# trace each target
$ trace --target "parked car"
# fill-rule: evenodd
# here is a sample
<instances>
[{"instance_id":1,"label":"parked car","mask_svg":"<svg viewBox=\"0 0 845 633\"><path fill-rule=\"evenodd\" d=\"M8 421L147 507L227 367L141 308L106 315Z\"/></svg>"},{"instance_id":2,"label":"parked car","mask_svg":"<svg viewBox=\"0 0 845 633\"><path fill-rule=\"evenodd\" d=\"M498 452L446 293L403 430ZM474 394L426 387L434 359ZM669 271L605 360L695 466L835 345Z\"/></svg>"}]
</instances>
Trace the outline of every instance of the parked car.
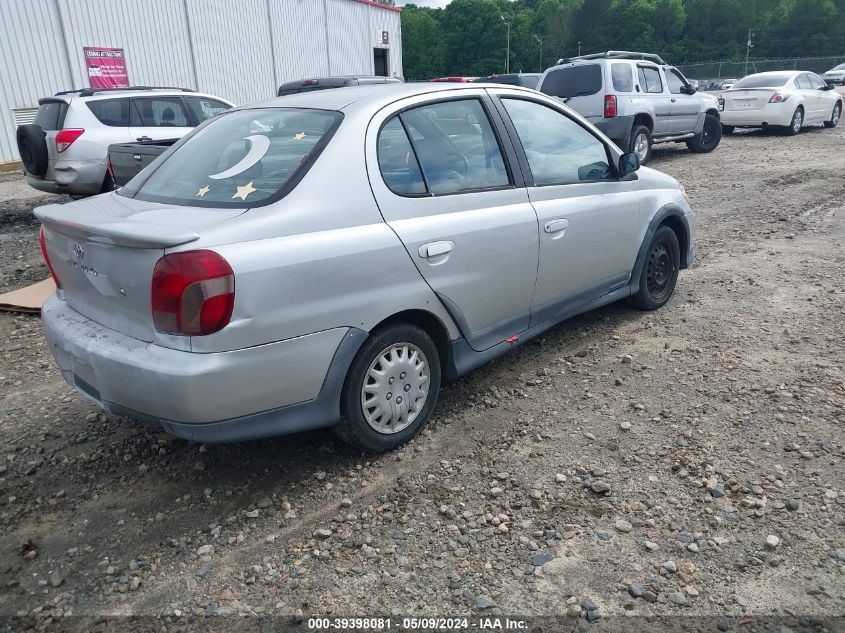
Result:
<instances>
[{"instance_id":1,"label":"parked car","mask_svg":"<svg viewBox=\"0 0 845 633\"><path fill-rule=\"evenodd\" d=\"M64 193L76 196L93 195L114 188L106 167L108 146L114 143L181 137L197 125L213 115L231 108L233 104L218 97L181 88L136 87L121 89L87 89L63 92L39 100L39 109L33 124L19 126L16 133L17 143L27 183L36 189L52 193Z\"/></svg>"},{"instance_id":2,"label":"parked car","mask_svg":"<svg viewBox=\"0 0 845 633\"><path fill-rule=\"evenodd\" d=\"M444 77L432 79L431 78L430 82L455 83L470 83L476 81L479 77L470 77L453 76L449 77Z\"/></svg>"},{"instance_id":3,"label":"parked car","mask_svg":"<svg viewBox=\"0 0 845 633\"><path fill-rule=\"evenodd\" d=\"M283 96L292 94L345 87L364 85L380 85L390 83L403 83L399 78L380 76L352 75L348 76L341 76L314 78L303 79L285 83L278 88L277 96Z\"/></svg>"},{"instance_id":4,"label":"parked car","mask_svg":"<svg viewBox=\"0 0 845 633\"><path fill-rule=\"evenodd\" d=\"M720 116L715 96L696 92L677 69L668 65L657 55L619 51L609 51L559 61L557 65L544 71L537 90L558 98L581 114L625 150L636 152L642 164L648 162L653 143L684 141L691 151L701 153L713 151L721 140Z\"/></svg>"},{"instance_id":5,"label":"parked car","mask_svg":"<svg viewBox=\"0 0 845 633\"><path fill-rule=\"evenodd\" d=\"M47 343L68 383L108 411L154 423L179 436L200 441L242 440L331 425L351 443L371 451L390 450L413 437L433 412L441 382L467 372L574 315L625 298L640 309L658 309L671 298L679 271L692 261L695 214L677 180L640 165L635 153L624 154L582 117L556 100L521 87L408 84L303 93L234 109L204 123L127 186L115 192L73 203L38 207L43 252L58 289L42 308Z\"/></svg>"},{"instance_id":6,"label":"parked car","mask_svg":"<svg viewBox=\"0 0 845 633\"><path fill-rule=\"evenodd\" d=\"M176 142L178 138L160 140L113 144L109 146L106 164L108 173L115 188L124 186L144 168L150 164L159 156Z\"/></svg>"},{"instance_id":7,"label":"parked car","mask_svg":"<svg viewBox=\"0 0 845 633\"><path fill-rule=\"evenodd\" d=\"M734 78L729 78L721 81L718 89L724 90L728 90L736 84L738 80Z\"/></svg>"},{"instance_id":8,"label":"parked car","mask_svg":"<svg viewBox=\"0 0 845 633\"><path fill-rule=\"evenodd\" d=\"M845 63L838 65L824 73L822 77L827 83L834 84L845 85Z\"/></svg>"},{"instance_id":9,"label":"parked car","mask_svg":"<svg viewBox=\"0 0 845 633\"><path fill-rule=\"evenodd\" d=\"M688 81L691 88L692 88L697 91L700 89L700 82L697 80L693 79L689 79Z\"/></svg>"},{"instance_id":10,"label":"parked car","mask_svg":"<svg viewBox=\"0 0 845 633\"><path fill-rule=\"evenodd\" d=\"M475 79L474 82L497 83L508 85L520 86L532 89L535 89L541 76L541 73L512 73L510 74L492 75Z\"/></svg>"},{"instance_id":11,"label":"parked car","mask_svg":"<svg viewBox=\"0 0 845 633\"><path fill-rule=\"evenodd\" d=\"M722 113L723 132L732 133L736 127L782 127L788 135L798 134L804 125L823 124L827 127L836 127L841 116L843 99L832 84L827 84L816 74L804 71L777 71L750 75L737 82L732 89L723 93L724 109Z\"/></svg>"}]
</instances>

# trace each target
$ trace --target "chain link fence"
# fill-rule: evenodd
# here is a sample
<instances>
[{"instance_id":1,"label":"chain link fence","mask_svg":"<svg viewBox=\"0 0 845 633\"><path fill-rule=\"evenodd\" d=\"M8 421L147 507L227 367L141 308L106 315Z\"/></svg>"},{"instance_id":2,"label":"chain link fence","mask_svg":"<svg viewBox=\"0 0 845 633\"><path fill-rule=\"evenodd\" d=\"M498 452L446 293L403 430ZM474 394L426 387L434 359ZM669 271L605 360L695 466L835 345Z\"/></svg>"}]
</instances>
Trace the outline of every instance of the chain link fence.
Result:
<instances>
[{"instance_id":1,"label":"chain link fence","mask_svg":"<svg viewBox=\"0 0 845 633\"><path fill-rule=\"evenodd\" d=\"M677 66L688 79L695 79L699 81L702 89L716 88L727 78L739 79L748 74L770 71L787 70L801 70L814 72L820 75L826 71L841 63L845 63L845 56L837 57L813 57L766 59L749 59L746 66L746 61L719 61L690 63Z\"/></svg>"}]
</instances>

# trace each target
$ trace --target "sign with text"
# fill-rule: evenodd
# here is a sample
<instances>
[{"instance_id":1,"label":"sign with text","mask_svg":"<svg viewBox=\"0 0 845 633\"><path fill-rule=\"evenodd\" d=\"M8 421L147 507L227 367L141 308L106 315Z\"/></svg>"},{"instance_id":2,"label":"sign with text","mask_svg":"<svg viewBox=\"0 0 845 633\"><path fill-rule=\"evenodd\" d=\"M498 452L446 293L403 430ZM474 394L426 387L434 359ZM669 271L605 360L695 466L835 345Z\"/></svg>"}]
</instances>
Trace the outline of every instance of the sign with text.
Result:
<instances>
[{"instance_id":1,"label":"sign with text","mask_svg":"<svg viewBox=\"0 0 845 633\"><path fill-rule=\"evenodd\" d=\"M94 88L121 88L129 86L128 76L125 59L124 50L119 48L83 47L89 80L89 87Z\"/></svg>"}]
</instances>

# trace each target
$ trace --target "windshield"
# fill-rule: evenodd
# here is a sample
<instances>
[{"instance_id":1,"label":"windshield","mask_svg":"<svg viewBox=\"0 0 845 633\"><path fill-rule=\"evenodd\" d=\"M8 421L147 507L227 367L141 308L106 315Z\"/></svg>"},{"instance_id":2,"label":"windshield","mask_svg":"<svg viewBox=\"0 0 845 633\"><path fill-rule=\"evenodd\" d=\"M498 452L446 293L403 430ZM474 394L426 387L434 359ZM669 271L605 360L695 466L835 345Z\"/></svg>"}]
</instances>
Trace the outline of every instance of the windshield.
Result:
<instances>
[{"instance_id":1,"label":"windshield","mask_svg":"<svg viewBox=\"0 0 845 633\"><path fill-rule=\"evenodd\" d=\"M342 119L342 113L333 111L287 108L265 108L231 111L210 120L184 141L162 156L119 191L121 195L149 201L192 206L221 207L252 207L278 200L303 176L330 138Z\"/></svg>"},{"instance_id":2,"label":"windshield","mask_svg":"<svg viewBox=\"0 0 845 633\"><path fill-rule=\"evenodd\" d=\"M744 78L735 83L733 89L761 88L775 88L784 86L789 80L792 75L783 73L782 74L764 75L752 75Z\"/></svg>"}]
</instances>

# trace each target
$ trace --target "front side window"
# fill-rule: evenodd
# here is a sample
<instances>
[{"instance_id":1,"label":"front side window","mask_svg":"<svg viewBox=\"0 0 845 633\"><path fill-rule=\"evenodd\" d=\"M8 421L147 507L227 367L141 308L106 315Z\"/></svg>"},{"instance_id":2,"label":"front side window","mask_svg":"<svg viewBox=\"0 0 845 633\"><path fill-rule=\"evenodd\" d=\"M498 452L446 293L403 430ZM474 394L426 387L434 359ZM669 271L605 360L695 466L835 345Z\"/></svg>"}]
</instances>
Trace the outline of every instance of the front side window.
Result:
<instances>
[{"instance_id":1,"label":"front side window","mask_svg":"<svg viewBox=\"0 0 845 633\"><path fill-rule=\"evenodd\" d=\"M398 116L394 117L383 126L379 134L378 141L378 161L380 170L386 185L395 193L402 195L424 195L427 191L413 148Z\"/></svg>"},{"instance_id":2,"label":"front side window","mask_svg":"<svg viewBox=\"0 0 845 633\"><path fill-rule=\"evenodd\" d=\"M556 69L549 72L544 79L540 88L543 93L559 98L566 99L581 96L587 96L598 93L602 88L602 69L600 64L590 63Z\"/></svg>"},{"instance_id":3,"label":"front side window","mask_svg":"<svg viewBox=\"0 0 845 633\"><path fill-rule=\"evenodd\" d=\"M608 180L613 177L605 145L583 127L560 112L549 107L535 102L503 97L502 101L516 130L528 161L534 181L537 186Z\"/></svg>"},{"instance_id":4,"label":"front side window","mask_svg":"<svg viewBox=\"0 0 845 633\"><path fill-rule=\"evenodd\" d=\"M476 99L464 99L429 104L404 111L400 116L413 141L413 146L430 193L437 195L506 187L510 185L510 180L498 142L487 115L480 101Z\"/></svg>"},{"instance_id":5,"label":"front side window","mask_svg":"<svg viewBox=\"0 0 845 633\"><path fill-rule=\"evenodd\" d=\"M642 66L638 68L639 81L642 90L647 93L663 93L663 87L659 72L656 68Z\"/></svg>"},{"instance_id":6,"label":"front side window","mask_svg":"<svg viewBox=\"0 0 845 633\"><path fill-rule=\"evenodd\" d=\"M685 92L686 84L679 72L673 69L666 69L666 79L668 87L670 93L675 94L684 94Z\"/></svg>"},{"instance_id":7,"label":"front side window","mask_svg":"<svg viewBox=\"0 0 845 633\"><path fill-rule=\"evenodd\" d=\"M202 97L191 97L184 97L188 105L198 122L201 122L220 113L230 109L230 106L218 100Z\"/></svg>"},{"instance_id":8,"label":"front side window","mask_svg":"<svg viewBox=\"0 0 845 633\"><path fill-rule=\"evenodd\" d=\"M191 127L180 97L158 97L156 98L138 98L132 99L132 103L130 119L130 125L134 127Z\"/></svg>"},{"instance_id":9,"label":"front side window","mask_svg":"<svg viewBox=\"0 0 845 633\"><path fill-rule=\"evenodd\" d=\"M633 74L631 64L623 63L611 63L611 69L612 81L615 92L624 92L628 93L633 92Z\"/></svg>"},{"instance_id":10,"label":"front side window","mask_svg":"<svg viewBox=\"0 0 845 633\"><path fill-rule=\"evenodd\" d=\"M119 127L129 127L129 100L125 98L121 99L92 100L85 103L99 121L106 126Z\"/></svg>"},{"instance_id":11,"label":"front side window","mask_svg":"<svg viewBox=\"0 0 845 633\"><path fill-rule=\"evenodd\" d=\"M826 83L817 76L813 74L808 74L807 76L809 80L810 84L813 89L820 89L825 87Z\"/></svg>"},{"instance_id":12,"label":"front side window","mask_svg":"<svg viewBox=\"0 0 845 633\"><path fill-rule=\"evenodd\" d=\"M286 108L261 108L228 112L210 120L184 141L162 156L160 165L152 171L144 170L119 191L121 195L149 201L192 206L221 207L245 207L258 206L277 199L303 176L329 140L342 119L342 113L332 111Z\"/></svg>"}]
</instances>

